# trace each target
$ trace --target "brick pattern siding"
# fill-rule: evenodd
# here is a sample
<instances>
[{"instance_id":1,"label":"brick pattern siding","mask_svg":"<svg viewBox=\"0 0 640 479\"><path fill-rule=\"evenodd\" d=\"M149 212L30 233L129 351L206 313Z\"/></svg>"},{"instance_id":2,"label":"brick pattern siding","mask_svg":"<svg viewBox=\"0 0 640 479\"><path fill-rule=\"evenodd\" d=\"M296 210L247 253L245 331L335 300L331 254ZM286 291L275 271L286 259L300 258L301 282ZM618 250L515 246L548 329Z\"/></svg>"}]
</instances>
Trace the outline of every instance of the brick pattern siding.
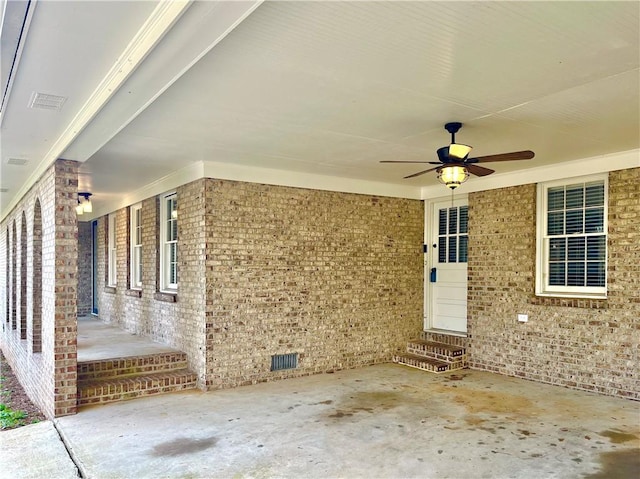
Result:
<instances>
[{"instance_id":1,"label":"brick pattern siding","mask_svg":"<svg viewBox=\"0 0 640 479\"><path fill-rule=\"evenodd\" d=\"M130 332L146 336L187 353L189 368L198 373L198 386L205 388L205 333L204 324L206 299L205 264L204 195L204 179L177 188L178 208L178 257L180 261L178 271L178 290L176 296L159 293L159 202L156 197L142 201L142 288L138 291L130 290L130 216L128 207L116 211L117 284L115 290L105 288L106 252L106 234L107 216L100 218L98 229L98 270L99 318L106 322L116 324Z\"/></svg>"},{"instance_id":2,"label":"brick pattern siding","mask_svg":"<svg viewBox=\"0 0 640 479\"><path fill-rule=\"evenodd\" d=\"M609 181L608 295L606 300L578 300L535 297L536 213L536 185L529 185L472 193L469 198L468 326L470 367L547 383L640 400L638 360L640 349L640 249L640 168L610 172ZM529 323L517 323L517 313L529 314Z\"/></svg>"},{"instance_id":3,"label":"brick pattern siding","mask_svg":"<svg viewBox=\"0 0 640 479\"><path fill-rule=\"evenodd\" d=\"M100 220L98 229L100 294L99 316L130 331L150 337L187 353L189 368L197 373L200 388L220 388L389 361L393 353L404 349L407 340L422 328L422 269L423 205L418 201L201 179L178 188L178 287L176 302L167 302L166 295L157 295L159 210L157 198L149 198L142 203L143 239L143 287L140 296L127 294L127 208L117 211L118 284L115 293L104 290L106 216ZM270 372L271 354L300 352L299 368L293 370Z\"/></svg>"},{"instance_id":4,"label":"brick pattern siding","mask_svg":"<svg viewBox=\"0 0 640 479\"><path fill-rule=\"evenodd\" d=\"M394 353L404 349L408 340L422 329L423 315L423 203L418 201L226 181L207 180L207 242L209 246L206 261L208 285L207 322L207 386L212 388L229 387L281 378L362 366L391 360ZM298 369L270 372L271 354L299 353Z\"/></svg>"},{"instance_id":5,"label":"brick pattern siding","mask_svg":"<svg viewBox=\"0 0 640 479\"><path fill-rule=\"evenodd\" d=\"M85 222L78 222L78 301L77 308L79 316L84 316L90 314L92 310L92 227L91 222L83 221Z\"/></svg>"},{"instance_id":6,"label":"brick pattern siding","mask_svg":"<svg viewBox=\"0 0 640 479\"><path fill-rule=\"evenodd\" d=\"M3 283L9 280L10 285L0 284L0 291L7 291L11 296L13 306L25 306L27 333L23 340L20 328L14 328L3 316L0 347L29 396L48 418L72 414L76 412L77 346L76 312L77 304L77 223L75 209L77 198L77 162L58 160L48 169L11 212L0 224L0 245L7 245L7 231L26 231L26 238L21 234L13 234L9 241L9 251L6 246L0 249L0 267L4 270L11 266L10 275L1 275L0 279ZM19 255L23 244L26 244L26 290L22 281L24 264L18 256L14 271L12 257ZM21 315L19 310L12 313L12 320Z\"/></svg>"}]
</instances>

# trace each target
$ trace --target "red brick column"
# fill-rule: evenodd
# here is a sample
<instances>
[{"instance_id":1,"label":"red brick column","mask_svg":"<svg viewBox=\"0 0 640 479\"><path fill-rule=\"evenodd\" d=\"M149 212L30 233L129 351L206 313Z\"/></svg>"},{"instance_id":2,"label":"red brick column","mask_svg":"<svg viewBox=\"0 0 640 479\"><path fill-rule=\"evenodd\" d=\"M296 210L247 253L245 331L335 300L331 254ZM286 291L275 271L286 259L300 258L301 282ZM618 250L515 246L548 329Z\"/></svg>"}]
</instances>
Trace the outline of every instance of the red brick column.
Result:
<instances>
[{"instance_id":1,"label":"red brick column","mask_svg":"<svg viewBox=\"0 0 640 479\"><path fill-rule=\"evenodd\" d=\"M55 316L54 339L54 417L76 414L77 404L77 321L78 241L77 237L78 231L75 208L77 201L77 162L58 159L55 166Z\"/></svg>"}]
</instances>

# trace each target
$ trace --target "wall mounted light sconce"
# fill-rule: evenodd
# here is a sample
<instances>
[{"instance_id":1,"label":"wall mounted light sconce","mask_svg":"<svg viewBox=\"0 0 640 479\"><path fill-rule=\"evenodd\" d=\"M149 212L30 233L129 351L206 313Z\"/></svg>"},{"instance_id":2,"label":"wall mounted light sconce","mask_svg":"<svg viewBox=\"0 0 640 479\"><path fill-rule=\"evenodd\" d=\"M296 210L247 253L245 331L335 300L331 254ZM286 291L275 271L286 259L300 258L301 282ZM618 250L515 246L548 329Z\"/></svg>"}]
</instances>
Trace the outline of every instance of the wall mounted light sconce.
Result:
<instances>
[{"instance_id":1,"label":"wall mounted light sconce","mask_svg":"<svg viewBox=\"0 0 640 479\"><path fill-rule=\"evenodd\" d=\"M85 192L78 192L78 203L76 207L76 214L81 215L84 213L92 213L92 203L90 199L93 193Z\"/></svg>"}]
</instances>

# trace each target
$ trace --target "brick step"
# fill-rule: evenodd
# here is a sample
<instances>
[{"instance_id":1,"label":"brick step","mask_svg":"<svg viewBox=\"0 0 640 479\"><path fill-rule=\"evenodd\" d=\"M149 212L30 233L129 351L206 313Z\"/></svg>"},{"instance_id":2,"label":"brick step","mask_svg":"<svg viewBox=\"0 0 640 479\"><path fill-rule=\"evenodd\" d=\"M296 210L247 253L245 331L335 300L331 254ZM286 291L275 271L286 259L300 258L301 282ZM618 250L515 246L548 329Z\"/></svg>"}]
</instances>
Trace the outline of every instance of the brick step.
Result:
<instances>
[{"instance_id":1,"label":"brick step","mask_svg":"<svg viewBox=\"0 0 640 479\"><path fill-rule=\"evenodd\" d=\"M97 379L78 383L78 406L108 403L142 397L196 388L197 376L186 368L173 371L143 374L118 378Z\"/></svg>"},{"instance_id":2,"label":"brick step","mask_svg":"<svg viewBox=\"0 0 640 479\"><path fill-rule=\"evenodd\" d=\"M435 359L408 353L393 356L393 362L435 373L440 373L453 370L450 363L445 362ZM462 369L461 367L457 369Z\"/></svg>"},{"instance_id":3,"label":"brick step","mask_svg":"<svg viewBox=\"0 0 640 479\"><path fill-rule=\"evenodd\" d=\"M428 357L449 363L462 361L466 359L466 351L464 347L438 342L419 339L408 341L407 348L407 352L410 354Z\"/></svg>"},{"instance_id":4,"label":"brick step","mask_svg":"<svg viewBox=\"0 0 640 479\"><path fill-rule=\"evenodd\" d=\"M459 347L466 348L468 344L468 339L466 336L451 334L444 333L436 331L422 331L420 335L420 339L424 341L434 342L446 344Z\"/></svg>"},{"instance_id":5,"label":"brick step","mask_svg":"<svg viewBox=\"0 0 640 479\"><path fill-rule=\"evenodd\" d=\"M120 378L138 375L173 371L187 368L187 358L185 353L176 351L177 352L171 352L148 355L80 362L78 364L78 382L85 382L99 379Z\"/></svg>"}]
</instances>

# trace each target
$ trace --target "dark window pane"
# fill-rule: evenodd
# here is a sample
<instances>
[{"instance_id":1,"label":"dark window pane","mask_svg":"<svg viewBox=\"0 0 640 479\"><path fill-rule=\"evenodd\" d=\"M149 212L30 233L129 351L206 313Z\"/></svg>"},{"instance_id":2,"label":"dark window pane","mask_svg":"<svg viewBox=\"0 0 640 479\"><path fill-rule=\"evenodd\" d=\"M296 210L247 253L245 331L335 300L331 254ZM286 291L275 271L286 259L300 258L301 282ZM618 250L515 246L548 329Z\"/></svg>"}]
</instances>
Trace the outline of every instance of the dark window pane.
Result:
<instances>
[{"instance_id":1,"label":"dark window pane","mask_svg":"<svg viewBox=\"0 0 640 479\"><path fill-rule=\"evenodd\" d=\"M450 263L455 263L456 261L457 245L457 237L453 236L452 236L448 238L448 246L449 250L448 261Z\"/></svg>"},{"instance_id":2,"label":"dark window pane","mask_svg":"<svg viewBox=\"0 0 640 479\"><path fill-rule=\"evenodd\" d=\"M460 218L459 233L463 234L468 232L468 207L466 206L462 206L464 207L460 207L460 212L459 210Z\"/></svg>"},{"instance_id":3,"label":"dark window pane","mask_svg":"<svg viewBox=\"0 0 640 479\"><path fill-rule=\"evenodd\" d=\"M562 261L566 260L566 238L551 238L549 241L549 261Z\"/></svg>"},{"instance_id":4,"label":"dark window pane","mask_svg":"<svg viewBox=\"0 0 640 479\"><path fill-rule=\"evenodd\" d=\"M465 235L459 237L459 255L458 259L460 263L466 263L468 258L468 237Z\"/></svg>"},{"instance_id":5,"label":"dark window pane","mask_svg":"<svg viewBox=\"0 0 640 479\"><path fill-rule=\"evenodd\" d=\"M604 235L600 236L595 236L587 237L587 260L597 260L604 261L605 257L606 245L605 236Z\"/></svg>"},{"instance_id":6,"label":"dark window pane","mask_svg":"<svg viewBox=\"0 0 640 479\"><path fill-rule=\"evenodd\" d=\"M583 232L583 210L570 210L565 212L566 224L566 234L581 233Z\"/></svg>"},{"instance_id":7,"label":"dark window pane","mask_svg":"<svg viewBox=\"0 0 640 479\"><path fill-rule=\"evenodd\" d=\"M583 200L584 190L583 185L571 185L566 187L566 209L577 208L583 208L584 204Z\"/></svg>"},{"instance_id":8,"label":"dark window pane","mask_svg":"<svg viewBox=\"0 0 640 479\"><path fill-rule=\"evenodd\" d=\"M605 287L605 262L588 262L587 265L587 286L596 287Z\"/></svg>"},{"instance_id":9,"label":"dark window pane","mask_svg":"<svg viewBox=\"0 0 640 479\"><path fill-rule=\"evenodd\" d=\"M594 183L589 183L586 185L585 196L585 206L604 206L604 182L596 182Z\"/></svg>"},{"instance_id":10,"label":"dark window pane","mask_svg":"<svg viewBox=\"0 0 640 479\"><path fill-rule=\"evenodd\" d=\"M551 211L564 209L564 187L558 187L554 188L549 188L547 198L548 206L548 210Z\"/></svg>"},{"instance_id":11,"label":"dark window pane","mask_svg":"<svg viewBox=\"0 0 640 479\"><path fill-rule=\"evenodd\" d=\"M585 262L568 262L567 265L567 286L585 286Z\"/></svg>"},{"instance_id":12,"label":"dark window pane","mask_svg":"<svg viewBox=\"0 0 640 479\"><path fill-rule=\"evenodd\" d=\"M450 208L449 211L449 222L448 233L451 234L456 234L457 232L458 224L457 220L458 214L458 209L456 208Z\"/></svg>"},{"instance_id":13,"label":"dark window pane","mask_svg":"<svg viewBox=\"0 0 640 479\"><path fill-rule=\"evenodd\" d=\"M564 212L553 212L548 214L548 218L547 235L560 235L564 234Z\"/></svg>"},{"instance_id":14,"label":"dark window pane","mask_svg":"<svg viewBox=\"0 0 640 479\"><path fill-rule=\"evenodd\" d=\"M604 222L604 208L593 208L591 209L585 209L585 233L603 232Z\"/></svg>"},{"instance_id":15,"label":"dark window pane","mask_svg":"<svg viewBox=\"0 0 640 479\"><path fill-rule=\"evenodd\" d=\"M446 248L446 237L440 237L438 243L438 259L439 263L446 263L447 261Z\"/></svg>"},{"instance_id":16,"label":"dark window pane","mask_svg":"<svg viewBox=\"0 0 640 479\"><path fill-rule=\"evenodd\" d=\"M438 235L442 235L446 234L447 230L447 210L445 209L440 209L439 212L439 218Z\"/></svg>"},{"instance_id":17,"label":"dark window pane","mask_svg":"<svg viewBox=\"0 0 640 479\"><path fill-rule=\"evenodd\" d=\"M560 263L549 263L549 285L554 286L565 286L565 263L564 262Z\"/></svg>"},{"instance_id":18,"label":"dark window pane","mask_svg":"<svg viewBox=\"0 0 640 479\"><path fill-rule=\"evenodd\" d=\"M585 261L585 237L572 237L568 239L568 252L567 256L569 260Z\"/></svg>"}]
</instances>

